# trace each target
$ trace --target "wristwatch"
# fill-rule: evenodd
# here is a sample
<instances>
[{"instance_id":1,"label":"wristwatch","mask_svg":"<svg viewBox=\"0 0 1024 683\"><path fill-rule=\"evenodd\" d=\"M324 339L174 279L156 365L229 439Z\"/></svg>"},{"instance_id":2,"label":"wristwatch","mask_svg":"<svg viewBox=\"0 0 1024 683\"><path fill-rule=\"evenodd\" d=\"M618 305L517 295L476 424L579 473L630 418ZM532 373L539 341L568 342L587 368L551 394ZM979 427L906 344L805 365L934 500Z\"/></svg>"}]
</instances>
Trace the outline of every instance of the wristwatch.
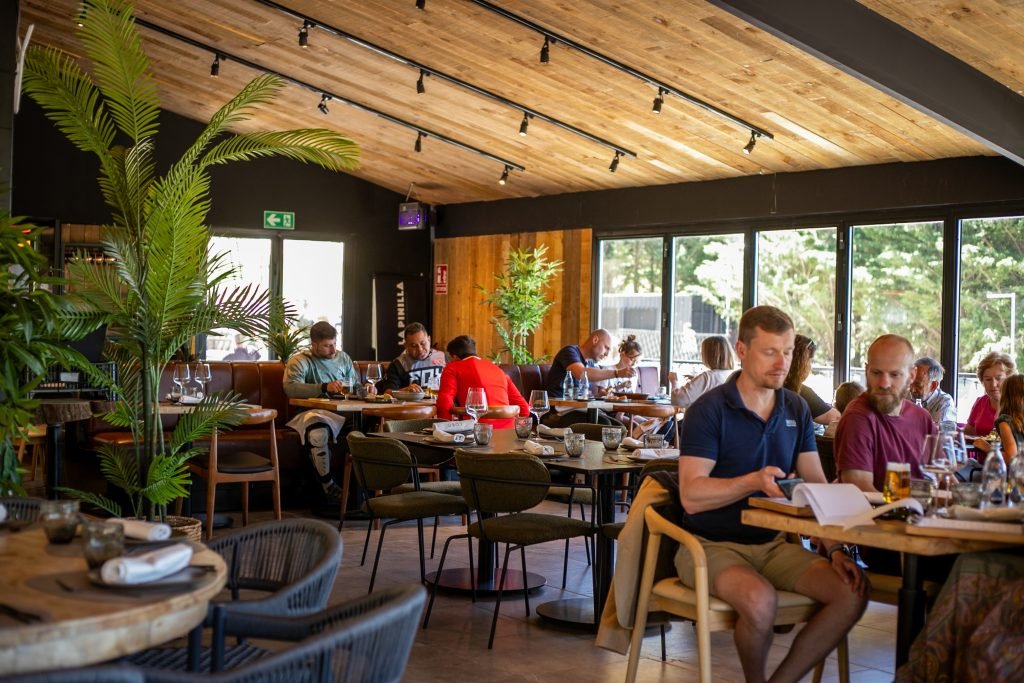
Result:
<instances>
[{"instance_id":1,"label":"wristwatch","mask_svg":"<svg viewBox=\"0 0 1024 683\"><path fill-rule=\"evenodd\" d=\"M324 395L328 393L328 382L325 382L321 384L321 391Z\"/></svg>"},{"instance_id":2,"label":"wristwatch","mask_svg":"<svg viewBox=\"0 0 1024 683\"><path fill-rule=\"evenodd\" d=\"M839 543L828 549L827 552L828 559L831 561L833 553L840 551L844 553L847 557L851 557L852 555L850 547L844 543Z\"/></svg>"}]
</instances>

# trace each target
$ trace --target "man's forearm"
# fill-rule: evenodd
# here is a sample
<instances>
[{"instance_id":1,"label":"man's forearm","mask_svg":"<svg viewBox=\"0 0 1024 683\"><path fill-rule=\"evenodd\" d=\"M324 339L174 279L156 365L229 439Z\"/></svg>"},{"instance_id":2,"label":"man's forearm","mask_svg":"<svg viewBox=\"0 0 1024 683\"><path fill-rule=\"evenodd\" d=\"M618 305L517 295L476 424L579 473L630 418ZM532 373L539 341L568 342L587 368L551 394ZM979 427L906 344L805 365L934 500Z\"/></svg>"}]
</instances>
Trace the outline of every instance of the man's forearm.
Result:
<instances>
[{"instance_id":1,"label":"man's forearm","mask_svg":"<svg viewBox=\"0 0 1024 683\"><path fill-rule=\"evenodd\" d=\"M321 384L312 384L293 382L286 382L283 384L284 392L289 398L313 398L318 397L323 393Z\"/></svg>"},{"instance_id":2,"label":"man's forearm","mask_svg":"<svg viewBox=\"0 0 1024 683\"><path fill-rule=\"evenodd\" d=\"M693 514L721 508L743 499L760 490L749 474L738 477L724 479L704 476L688 480L684 483L680 481L680 498L686 512Z\"/></svg>"}]
</instances>

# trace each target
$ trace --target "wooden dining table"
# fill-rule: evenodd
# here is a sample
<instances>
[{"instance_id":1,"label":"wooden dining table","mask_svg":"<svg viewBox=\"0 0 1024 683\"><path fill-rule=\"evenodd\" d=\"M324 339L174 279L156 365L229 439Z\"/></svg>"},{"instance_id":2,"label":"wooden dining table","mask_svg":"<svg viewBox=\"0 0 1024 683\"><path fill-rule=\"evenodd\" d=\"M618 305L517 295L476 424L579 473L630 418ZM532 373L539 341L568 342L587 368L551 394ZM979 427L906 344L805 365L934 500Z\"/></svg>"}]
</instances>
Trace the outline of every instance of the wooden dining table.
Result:
<instances>
[{"instance_id":1,"label":"wooden dining table","mask_svg":"<svg viewBox=\"0 0 1024 683\"><path fill-rule=\"evenodd\" d=\"M215 552L198 545L190 563L209 567L199 579L175 587L158 589L139 586L128 589L93 585L87 575L87 566L79 537L67 545L50 545L41 526L35 525L18 532L0 531L0 604L38 618L37 622L23 623L9 616L0 615L0 675L83 666L111 660L155 646L186 634L206 617L208 602L224 587L227 571L224 560Z\"/></svg>"},{"instance_id":2,"label":"wooden dining table","mask_svg":"<svg viewBox=\"0 0 1024 683\"><path fill-rule=\"evenodd\" d=\"M899 667L907 661L911 645L924 624L926 599L920 565L922 558L999 549L1024 544L1024 535L1006 536L1000 539L989 535L983 538L979 534L968 531L945 529L920 529L899 521L879 521L873 524L844 529L835 525L822 526L812 517L794 516L765 509L752 508L742 511L742 522L748 525L807 536L827 538L834 541L899 552L903 554L902 580L898 603L895 664Z\"/></svg>"},{"instance_id":3,"label":"wooden dining table","mask_svg":"<svg viewBox=\"0 0 1024 683\"><path fill-rule=\"evenodd\" d=\"M575 458L565 457L563 445L557 441L541 440L541 442L553 446L557 457L546 457L541 459L548 469L583 475L588 483L593 480L597 496L595 504L596 548L594 566L596 589L592 598L560 599L541 604L537 608L538 614L552 620L595 628L610 587L614 566L614 542L600 531L601 525L614 521L614 484L621 474L640 472L644 463L627 459L622 453L608 454L600 442L587 441L583 456ZM426 434L397 432L374 435L399 440L406 444L415 455L426 452L427 458L418 458L419 464L448 460L461 444L436 442ZM498 429L493 432L492 441L487 447L472 447L473 452L486 453L503 453L513 451L522 451L525 441L516 437L514 429ZM494 586L494 544L481 541L478 545L477 581L479 586ZM440 587L461 587L461 574L453 573L450 578L446 569L446 577L438 577ZM535 588L530 583L527 576L527 589Z\"/></svg>"}]
</instances>

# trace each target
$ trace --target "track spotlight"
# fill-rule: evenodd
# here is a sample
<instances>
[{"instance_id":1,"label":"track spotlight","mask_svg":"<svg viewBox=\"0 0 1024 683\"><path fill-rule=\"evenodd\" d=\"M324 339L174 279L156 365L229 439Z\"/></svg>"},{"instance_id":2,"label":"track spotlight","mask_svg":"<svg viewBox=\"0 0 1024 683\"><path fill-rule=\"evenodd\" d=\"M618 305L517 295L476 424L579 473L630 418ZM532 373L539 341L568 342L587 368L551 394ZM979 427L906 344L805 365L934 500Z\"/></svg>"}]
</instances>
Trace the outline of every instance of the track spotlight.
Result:
<instances>
[{"instance_id":1,"label":"track spotlight","mask_svg":"<svg viewBox=\"0 0 1024 683\"><path fill-rule=\"evenodd\" d=\"M524 112L523 118L521 124L519 128L519 135L525 137L528 133L529 119L529 115Z\"/></svg>"},{"instance_id":2,"label":"track spotlight","mask_svg":"<svg viewBox=\"0 0 1024 683\"><path fill-rule=\"evenodd\" d=\"M421 10L425 10L425 1L427 0L416 0L415 5L416 9Z\"/></svg>"},{"instance_id":3,"label":"track spotlight","mask_svg":"<svg viewBox=\"0 0 1024 683\"><path fill-rule=\"evenodd\" d=\"M652 113L660 115L664 101L664 96L668 92L663 88L659 87L658 93L654 99L652 109Z\"/></svg>"},{"instance_id":4,"label":"track spotlight","mask_svg":"<svg viewBox=\"0 0 1024 683\"><path fill-rule=\"evenodd\" d=\"M503 186L506 185L509 177L510 168L507 164L504 168L500 178L498 184Z\"/></svg>"},{"instance_id":5,"label":"track spotlight","mask_svg":"<svg viewBox=\"0 0 1024 683\"><path fill-rule=\"evenodd\" d=\"M425 86L424 81L425 75L425 71L421 69L419 73L419 77L416 83L416 90L417 94L421 94L425 93Z\"/></svg>"},{"instance_id":6,"label":"track spotlight","mask_svg":"<svg viewBox=\"0 0 1024 683\"><path fill-rule=\"evenodd\" d=\"M758 135L755 131L751 131L750 139L746 145L743 149L743 152L748 155L750 155L754 149L757 139Z\"/></svg>"},{"instance_id":7,"label":"track spotlight","mask_svg":"<svg viewBox=\"0 0 1024 683\"><path fill-rule=\"evenodd\" d=\"M329 109L327 103L331 98L328 94L322 94L321 100L317 107L321 113L325 116L329 114Z\"/></svg>"},{"instance_id":8,"label":"track spotlight","mask_svg":"<svg viewBox=\"0 0 1024 683\"><path fill-rule=\"evenodd\" d=\"M298 31L298 42L300 47L304 48L308 47L308 31L315 26L313 23L308 20L304 20L303 24Z\"/></svg>"},{"instance_id":9,"label":"track spotlight","mask_svg":"<svg viewBox=\"0 0 1024 683\"><path fill-rule=\"evenodd\" d=\"M608 169L610 173L615 173L618 167L621 153L617 149L613 158L610 164L609 169Z\"/></svg>"},{"instance_id":10,"label":"track spotlight","mask_svg":"<svg viewBox=\"0 0 1024 683\"><path fill-rule=\"evenodd\" d=\"M220 54L216 54L214 59L211 65L210 72L211 77L218 77L220 68Z\"/></svg>"},{"instance_id":11,"label":"track spotlight","mask_svg":"<svg viewBox=\"0 0 1024 683\"><path fill-rule=\"evenodd\" d=\"M414 146L414 151L418 153L422 152L422 140L424 135L421 131L417 133L416 140Z\"/></svg>"},{"instance_id":12,"label":"track spotlight","mask_svg":"<svg viewBox=\"0 0 1024 683\"><path fill-rule=\"evenodd\" d=\"M539 59L541 64L545 64L549 63L549 52L550 40L548 36L545 36L543 45L540 51L540 55Z\"/></svg>"}]
</instances>

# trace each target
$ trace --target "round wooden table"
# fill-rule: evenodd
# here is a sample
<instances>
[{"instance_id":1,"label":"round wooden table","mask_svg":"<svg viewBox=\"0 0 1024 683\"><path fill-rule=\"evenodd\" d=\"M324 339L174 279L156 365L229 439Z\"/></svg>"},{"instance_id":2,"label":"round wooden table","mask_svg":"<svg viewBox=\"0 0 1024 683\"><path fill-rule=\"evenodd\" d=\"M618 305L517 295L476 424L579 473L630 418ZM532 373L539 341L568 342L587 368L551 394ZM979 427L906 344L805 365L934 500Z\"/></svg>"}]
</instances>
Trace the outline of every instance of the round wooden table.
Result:
<instances>
[{"instance_id":1,"label":"round wooden table","mask_svg":"<svg viewBox=\"0 0 1024 683\"><path fill-rule=\"evenodd\" d=\"M226 580L226 565L218 554L203 547L193 555L192 564L213 566L201 579L180 589L148 590L122 590L91 585L86 574L87 568L79 538L69 545L48 545L44 530L37 526L18 533L0 531L0 604L40 616L41 621L25 625L7 616L0 616L0 675L81 666L105 661L143 650L185 635L205 618L209 601L221 590Z\"/></svg>"}]
</instances>

